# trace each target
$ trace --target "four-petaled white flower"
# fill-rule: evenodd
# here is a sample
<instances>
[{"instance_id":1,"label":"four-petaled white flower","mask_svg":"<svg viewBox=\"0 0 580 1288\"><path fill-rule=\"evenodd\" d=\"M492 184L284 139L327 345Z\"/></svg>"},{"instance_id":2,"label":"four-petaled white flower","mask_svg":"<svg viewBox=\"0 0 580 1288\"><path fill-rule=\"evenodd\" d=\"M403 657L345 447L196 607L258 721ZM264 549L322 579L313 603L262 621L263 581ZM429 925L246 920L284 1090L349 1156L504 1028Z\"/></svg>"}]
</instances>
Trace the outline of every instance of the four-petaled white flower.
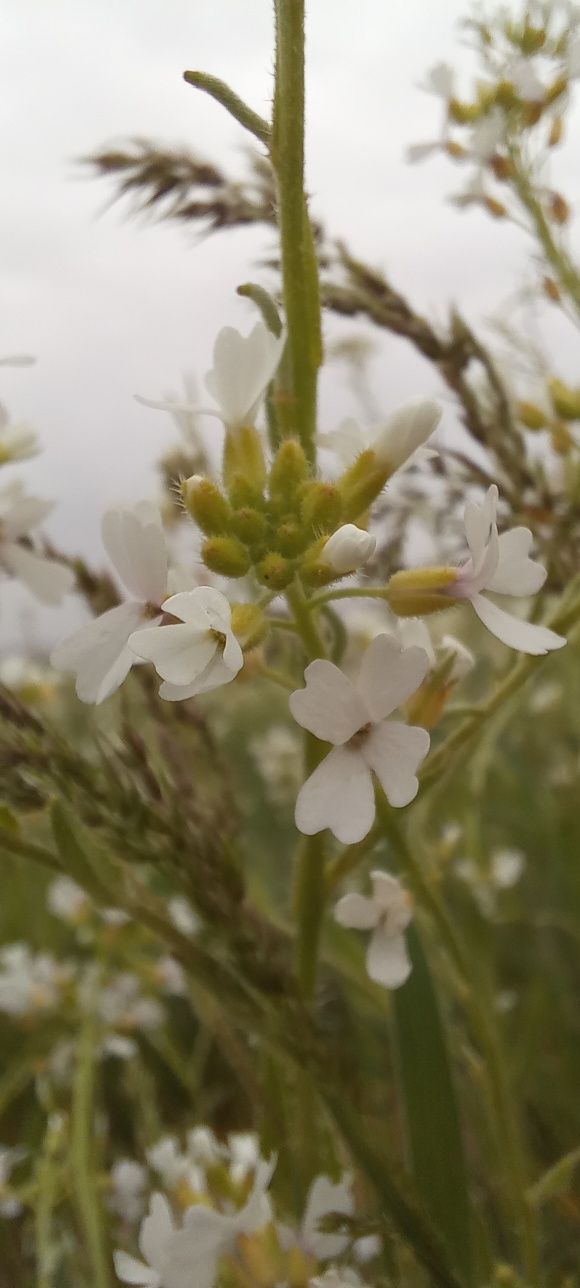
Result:
<instances>
[{"instance_id":1,"label":"four-petaled white flower","mask_svg":"<svg viewBox=\"0 0 580 1288\"><path fill-rule=\"evenodd\" d=\"M333 1183L327 1176L321 1175L314 1179L308 1193L304 1215L299 1230L279 1223L276 1228L279 1240L284 1250L288 1252L293 1248L297 1247L317 1261L327 1261L342 1254L348 1245L348 1237L340 1233L325 1233L320 1227L322 1221L331 1213L343 1214L348 1217L354 1214L354 1200L350 1175L345 1175L339 1183Z\"/></svg>"},{"instance_id":2,"label":"four-petaled white flower","mask_svg":"<svg viewBox=\"0 0 580 1288\"><path fill-rule=\"evenodd\" d=\"M218 334L214 345L213 366L205 378L206 389L215 400L217 407L207 408L184 403L137 398L139 402L152 408L177 413L216 415L231 430L254 424L262 401L279 364L285 342L284 332L277 338L260 320L246 337L232 327L223 327Z\"/></svg>"},{"instance_id":3,"label":"four-petaled white flower","mask_svg":"<svg viewBox=\"0 0 580 1288\"><path fill-rule=\"evenodd\" d=\"M159 624L162 618L160 605L167 594L168 573L167 552L160 514L150 502L141 502L130 508L113 508L104 515L102 527L103 544L124 585L134 598L111 609L83 626L53 650L51 662L56 669L73 673L76 677L76 691L81 702L98 704L111 695L123 682L136 660L136 652L127 644L138 628L155 621Z\"/></svg>"},{"instance_id":4,"label":"four-petaled white flower","mask_svg":"<svg viewBox=\"0 0 580 1288\"><path fill-rule=\"evenodd\" d=\"M435 431L441 418L441 409L437 403L427 398L415 398L404 404L391 415L382 429L369 441L355 420L347 418L341 422L337 429L318 436L320 447L335 452L342 464L348 468L361 453L370 447L378 459L392 474L413 463L417 463L420 453L425 460L435 454L429 449L421 450Z\"/></svg>"},{"instance_id":5,"label":"four-petaled white flower","mask_svg":"<svg viewBox=\"0 0 580 1288\"><path fill-rule=\"evenodd\" d=\"M306 688L290 694L290 709L296 721L320 739L333 744L333 749L318 766L300 790L296 804L296 826L305 834L312 835L328 827L339 841L350 845L362 840L371 828L375 813L375 804L372 771L376 774L392 806L403 807L414 798L419 787L415 772L429 750L429 735L425 729L386 719L417 690L429 668L429 660L423 648L402 648L394 637L385 634L375 637L364 654L357 679L353 681L331 662L318 658L305 669Z\"/></svg>"},{"instance_id":6,"label":"four-petaled white flower","mask_svg":"<svg viewBox=\"0 0 580 1288\"><path fill-rule=\"evenodd\" d=\"M369 976L376 982L391 990L403 985L409 976L411 969L404 933L413 916L412 902L409 894L395 877L383 871L372 871L371 876L373 891L372 897L368 898L356 893L349 893L338 901L334 913L336 921L343 926L360 930L371 930L372 934L367 951L366 964Z\"/></svg>"},{"instance_id":7,"label":"four-petaled white flower","mask_svg":"<svg viewBox=\"0 0 580 1288\"><path fill-rule=\"evenodd\" d=\"M468 502L465 508L465 530L470 556L458 570L456 580L446 589L454 598L469 600L481 621L493 635L508 646L532 655L540 655L563 646L567 640L543 626L529 623L507 612L481 592L518 597L527 597L537 592L544 583L547 574L544 568L529 557L533 539L530 529L518 527L498 535L496 520L498 489L492 484L482 504Z\"/></svg>"},{"instance_id":8,"label":"four-petaled white flower","mask_svg":"<svg viewBox=\"0 0 580 1288\"><path fill-rule=\"evenodd\" d=\"M71 570L19 543L21 537L29 541L31 532L43 521L53 508L53 504L26 494L21 482L14 482L0 492L0 569L17 578L42 602L51 605L57 605L73 587L75 578Z\"/></svg>"},{"instance_id":9,"label":"four-petaled white flower","mask_svg":"<svg viewBox=\"0 0 580 1288\"><path fill-rule=\"evenodd\" d=\"M152 1196L149 1214L142 1223L139 1239L139 1247L146 1264L125 1253L117 1251L114 1257L117 1276L123 1283L151 1288L214 1288L219 1260L223 1254L234 1251L239 1235L250 1235L263 1228L271 1220L271 1211L266 1193L274 1168L274 1160L259 1163L250 1195L243 1207L231 1213L222 1213L200 1204L187 1209L182 1228L176 1228L168 1201L159 1193Z\"/></svg>"},{"instance_id":10,"label":"four-petaled white flower","mask_svg":"<svg viewBox=\"0 0 580 1288\"><path fill-rule=\"evenodd\" d=\"M223 594L214 588L201 586L189 591L184 591L172 596L162 604L163 611L181 620L179 624L141 630L130 636L130 648L140 657L153 662L164 683L160 687L160 696L170 701L185 699L228 683L233 680L243 665L243 655L241 647L231 628L231 607Z\"/></svg>"}]
</instances>

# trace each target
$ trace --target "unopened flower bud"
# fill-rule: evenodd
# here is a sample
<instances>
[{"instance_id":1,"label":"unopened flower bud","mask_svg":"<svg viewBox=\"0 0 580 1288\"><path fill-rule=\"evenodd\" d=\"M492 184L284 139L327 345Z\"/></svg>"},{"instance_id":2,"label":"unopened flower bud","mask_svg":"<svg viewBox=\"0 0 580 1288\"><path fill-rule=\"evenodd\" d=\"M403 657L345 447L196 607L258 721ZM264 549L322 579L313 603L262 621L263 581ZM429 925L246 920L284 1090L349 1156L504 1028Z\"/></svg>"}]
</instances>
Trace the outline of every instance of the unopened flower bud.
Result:
<instances>
[{"instance_id":1,"label":"unopened flower bud","mask_svg":"<svg viewBox=\"0 0 580 1288\"><path fill-rule=\"evenodd\" d=\"M272 552L265 557L256 567L255 571L258 581L269 589L274 590L284 590L293 579L294 571L292 563L282 555Z\"/></svg>"},{"instance_id":2,"label":"unopened flower bud","mask_svg":"<svg viewBox=\"0 0 580 1288\"><path fill-rule=\"evenodd\" d=\"M278 528L275 539L275 544L278 550L286 556L293 556L300 553L308 543L308 534L305 530L304 525L290 519L278 526Z\"/></svg>"},{"instance_id":3,"label":"unopened flower bud","mask_svg":"<svg viewBox=\"0 0 580 1288\"><path fill-rule=\"evenodd\" d=\"M549 385L550 396L555 410L558 416L565 420L580 420L580 389L571 388L559 379L555 378L550 380Z\"/></svg>"},{"instance_id":4,"label":"unopened flower bud","mask_svg":"<svg viewBox=\"0 0 580 1288\"><path fill-rule=\"evenodd\" d=\"M202 557L207 567L212 571L218 574L235 578L246 575L250 567L250 561L247 551L239 540L232 536L216 536L207 540L204 544L202 550Z\"/></svg>"},{"instance_id":5,"label":"unopened flower bud","mask_svg":"<svg viewBox=\"0 0 580 1288\"><path fill-rule=\"evenodd\" d=\"M213 481L201 475L194 475L182 482L181 493L185 507L203 533L209 536L224 534L228 529L231 518L231 510L227 500Z\"/></svg>"},{"instance_id":6,"label":"unopened flower bud","mask_svg":"<svg viewBox=\"0 0 580 1288\"><path fill-rule=\"evenodd\" d=\"M327 540L321 553L321 560L325 563L337 574L343 575L353 572L370 558L374 552L376 545L376 539L371 535L350 522L342 526Z\"/></svg>"},{"instance_id":7,"label":"unopened flower bud","mask_svg":"<svg viewBox=\"0 0 580 1288\"><path fill-rule=\"evenodd\" d=\"M278 449L270 470L269 489L271 498L285 507L293 508L299 487L308 476L308 464L302 445L295 439L285 439Z\"/></svg>"},{"instance_id":8,"label":"unopened flower bud","mask_svg":"<svg viewBox=\"0 0 580 1288\"><path fill-rule=\"evenodd\" d=\"M441 419L441 408L434 400L419 398L404 404L390 419L372 445L375 458L388 469L389 476L407 462L415 450L427 442Z\"/></svg>"},{"instance_id":9,"label":"unopened flower bud","mask_svg":"<svg viewBox=\"0 0 580 1288\"><path fill-rule=\"evenodd\" d=\"M570 215L570 207L567 201L563 198L561 194L555 192L551 194L549 205L551 215L555 222L560 225L564 225L569 221Z\"/></svg>"},{"instance_id":10,"label":"unopened flower bud","mask_svg":"<svg viewBox=\"0 0 580 1288\"><path fill-rule=\"evenodd\" d=\"M268 527L266 518L261 512L249 506L245 506L235 511L232 516L231 527L232 532L247 546L254 546L264 541L267 534Z\"/></svg>"},{"instance_id":11,"label":"unopened flower bud","mask_svg":"<svg viewBox=\"0 0 580 1288\"><path fill-rule=\"evenodd\" d=\"M552 123L548 140L548 147L555 147L559 145L562 140L564 129L564 124L562 116L556 116Z\"/></svg>"},{"instance_id":12,"label":"unopened flower bud","mask_svg":"<svg viewBox=\"0 0 580 1288\"><path fill-rule=\"evenodd\" d=\"M305 523L317 532L331 531L342 518L342 499L338 487L330 483L317 481L306 485L304 490L301 511Z\"/></svg>"},{"instance_id":13,"label":"unopened flower bud","mask_svg":"<svg viewBox=\"0 0 580 1288\"><path fill-rule=\"evenodd\" d=\"M266 473L263 446L260 434L253 425L244 425L226 434L224 446L223 471L225 483L229 490L234 479L242 476L251 486L253 491L258 494L262 491Z\"/></svg>"},{"instance_id":14,"label":"unopened flower bud","mask_svg":"<svg viewBox=\"0 0 580 1288\"><path fill-rule=\"evenodd\" d=\"M256 604L246 603L240 603L232 605L232 629L243 649L252 649L259 644L265 636L267 628L262 611Z\"/></svg>"},{"instance_id":15,"label":"unopened flower bud","mask_svg":"<svg viewBox=\"0 0 580 1288\"><path fill-rule=\"evenodd\" d=\"M527 429L534 431L538 431L546 427L546 414L542 409L532 402L526 401L522 401L517 404L518 418Z\"/></svg>"}]
</instances>

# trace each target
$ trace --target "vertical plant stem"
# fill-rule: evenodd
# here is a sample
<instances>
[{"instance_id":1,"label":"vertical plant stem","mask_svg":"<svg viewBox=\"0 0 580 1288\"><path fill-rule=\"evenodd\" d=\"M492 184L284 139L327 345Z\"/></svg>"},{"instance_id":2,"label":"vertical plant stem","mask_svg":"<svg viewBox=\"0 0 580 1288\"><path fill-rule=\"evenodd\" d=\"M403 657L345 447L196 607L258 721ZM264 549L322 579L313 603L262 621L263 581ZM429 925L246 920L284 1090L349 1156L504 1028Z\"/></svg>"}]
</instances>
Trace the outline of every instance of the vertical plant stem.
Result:
<instances>
[{"instance_id":1,"label":"vertical plant stem","mask_svg":"<svg viewBox=\"0 0 580 1288\"><path fill-rule=\"evenodd\" d=\"M106 1242L100 1197L98 1188L94 1146L96 1061L96 1019L89 1005L81 1034L73 1091L71 1159L75 1196L91 1274L91 1288L111 1288L111 1265Z\"/></svg>"},{"instance_id":2,"label":"vertical plant stem","mask_svg":"<svg viewBox=\"0 0 580 1288\"><path fill-rule=\"evenodd\" d=\"M292 381L293 429L299 438L310 461L315 462L317 376L322 357L318 268L313 236L304 190L304 140L305 84L304 43L305 0L275 0L276 30L276 72L271 157L276 179L281 246L283 289L288 335L289 362Z\"/></svg>"}]
</instances>

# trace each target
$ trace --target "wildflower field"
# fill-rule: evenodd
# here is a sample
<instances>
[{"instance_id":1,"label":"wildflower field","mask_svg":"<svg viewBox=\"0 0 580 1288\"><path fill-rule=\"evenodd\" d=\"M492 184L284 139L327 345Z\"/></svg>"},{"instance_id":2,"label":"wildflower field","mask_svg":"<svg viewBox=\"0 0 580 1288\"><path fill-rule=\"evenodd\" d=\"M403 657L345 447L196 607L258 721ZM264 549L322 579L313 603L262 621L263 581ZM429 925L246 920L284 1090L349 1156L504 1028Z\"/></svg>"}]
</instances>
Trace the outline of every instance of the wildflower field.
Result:
<instances>
[{"instance_id":1,"label":"wildflower field","mask_svg":"<svg viewBox=\"0 0 580 1288\"><path fill-rule=\"evenodd\" d=\"M71 595L83 604L84 622L48 650L0 660L0 856L4 873L0 936L0 1288L566 1288L580 1288L580 393L546 337L555 314L573 339L580 320L580 253L559 150L572 132L580 61L580 11L565 0L532 0L467 18L472 73L457 60L427 70L420 90L432 101L433 137L409 144L409 165L447 158L457 219L485 212L499 240L509 224L529 243L526 287L496 323L467 324L461 298L446 318L424 316L385 273L318 220L304 171L305 53L309 14L303 0L275 0L272 115L266 120L211 68L183 72L193 94L207 94L249 143L246 180L232 179L217 158L143 139L102 146L89 160L91 174L132 209L219 239L248 224L264 233L264 257L238 267L246 324L218 330L210 370L173 397L141 390L142 416L173 424L173 445L159 460L157 493L104 511L101 561L92 565L45 535L51 502L29 490L25 470L43 441L12 409L0 409L0 568L56 614ZM434 396L415 395L376 417L365 415L369 328L385 346L402 339L429 365ZM354 372L361 413L329 424L319 410L318 380L326 360ZM5 356L25 383L32 355ZM349 319L349 335L335 343L334 319Z\"/></svg>"}]
</instances>

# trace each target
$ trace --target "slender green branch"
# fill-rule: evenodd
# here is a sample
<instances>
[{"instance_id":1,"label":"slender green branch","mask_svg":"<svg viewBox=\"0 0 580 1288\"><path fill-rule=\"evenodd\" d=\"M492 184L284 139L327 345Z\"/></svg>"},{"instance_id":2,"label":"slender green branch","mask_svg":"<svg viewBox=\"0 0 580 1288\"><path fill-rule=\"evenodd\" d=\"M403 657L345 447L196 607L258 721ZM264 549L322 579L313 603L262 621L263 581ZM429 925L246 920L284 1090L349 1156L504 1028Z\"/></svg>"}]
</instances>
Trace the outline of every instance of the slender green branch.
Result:
<instances>
[{"instance_id":1,"label":"slender green branch","mask_svg":"<svg viewBox=\"0 0 580 1288\"><path fill-rule=\"evenodd\" d=\"M192 86L205 92L222 105L241 125L255 136L262 143L269 144L270 138L270 128L268 122L262 118L247 105L227 84L219 78L202 72L189 70L183 73L184 80Z\"/></svg>"},{"instance_id":2,"label":"slender green branch","mask_svg":"<svg viewBox=\"0 0 580 1288\"><path fill-rule=\"evenodd\" d=\"M297 953L297 974L302 992L307 997L311 997L315 989L320 936L324 912L325 894L324 864L325 860L324 833L302 837L296 860L294 894L294 907L298 930ZM321 744L311 733L305 733L305 775L310 776L320 759Z\"/></svg>"},{"instance_id":3,"label":"slender green branch","mask_svg":"<svg viewBox=\"0 0 580 1288\"><path fill-rule=\"evenodd\" d=\"M304 54L304 0L276 0L276 75L271 155L277 186L283 285L292 386L294 430L301 440L308 457L313 463L316 457L316 417L317 377L322 358L318 267L313 235L304 192L304 119L305 107Z\"/></svg>"},{"instance_id":4,"label":"slender green branch","mask_svg":"<svg viewBox=\"0 0 580 1288\"><path fill-rule=\"evenodd\" d=\"M293 614L296 629L302 640L306 652L310 660L325 656L325 648L310 611L313 601L307 599L297 579L294 584L286 589L287 602Z\"/></svg>"}]
</instances>

